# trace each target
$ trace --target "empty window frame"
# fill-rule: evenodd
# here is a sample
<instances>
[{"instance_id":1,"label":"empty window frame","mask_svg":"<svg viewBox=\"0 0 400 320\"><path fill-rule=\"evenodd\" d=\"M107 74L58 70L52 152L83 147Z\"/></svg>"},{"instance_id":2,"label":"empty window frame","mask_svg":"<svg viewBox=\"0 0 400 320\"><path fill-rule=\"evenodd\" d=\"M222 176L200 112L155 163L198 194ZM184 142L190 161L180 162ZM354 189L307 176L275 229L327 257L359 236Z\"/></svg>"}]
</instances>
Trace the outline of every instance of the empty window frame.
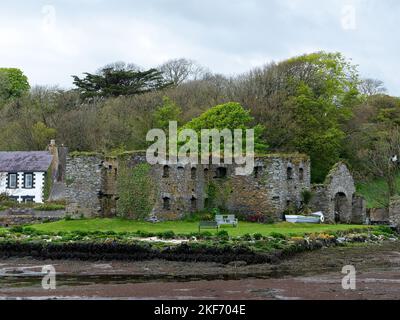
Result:
<instances>
[{"instance_id":1,"label":"empty window frame","mask_svg":"<svg viewBox=\"0 0 400 320\"><path fill-rule=\"evenodd\" d=\"M288 167L287 170L287 180L292 180L293 178L293 169L292 167Z\"/></svg>"},{"instance_id":2,"label":"empty window frame","mask_svg":"<svg viewBox=\"0 0 400 320\"><path fill-rule=\"evenodd\" d=\"M216 178L225 178L227 175L227 168L222 167L218 167L216 171Z\"/></svg>"},{"instance_id":3,"label":"empty window frame","mask_svg":"<svg viewBox=\"0 0 400 320\"><path fill-rule=\"evenodd\" d=\"M304 180L304 170L305 169L301 168L299 170L299 180L302 181Z\"/></svg>"},{"instance_id":4,"label":"empty window frame","mask_svg":"<svg viewBox=\"0 0 400 320\"><path fill-rule=\"evenodd\" d=\"M170 174L170 167L166 165L163 167L163 176L161 177L165 178L169 178Z\"/></svg>"},{"instance_id":5,"label":"empty window frame","mask_svg":"<svg viewBox=\"0 0 400 320\"><path fill-rule=\"evenodd\" d=\"M169 197L164 197L163 200L163 209L166 210L170 210L171 206L170 199Z\"/></svg>"},{"instance_id":6,"label":"empty window frame","mask_svg":"<svg viewBox=\"0 0 400 320\"><path fill-rule=\"evenodd\" d=\"M197 169L194 167L192 167L191 170L191 178L192 180L196 180L197 176Z\"/></svg>"}]
</instances>

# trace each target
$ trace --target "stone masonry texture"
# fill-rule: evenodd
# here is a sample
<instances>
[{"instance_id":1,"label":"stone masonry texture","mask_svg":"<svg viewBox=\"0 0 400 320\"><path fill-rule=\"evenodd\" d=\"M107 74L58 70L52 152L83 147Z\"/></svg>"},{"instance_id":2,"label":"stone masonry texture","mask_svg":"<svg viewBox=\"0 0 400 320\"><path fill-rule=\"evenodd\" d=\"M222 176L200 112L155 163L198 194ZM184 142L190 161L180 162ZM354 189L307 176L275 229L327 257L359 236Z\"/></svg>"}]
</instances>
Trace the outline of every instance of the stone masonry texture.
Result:
<instances>
[{"instance_id":1,"label":"stone masonry texture","mask_svg":"<svg viewBox=\"0 0 400 320\"><path fill-rule=\"evenodd\" d=\"M366 221L366 205L364 199L356 196L353 178L345 163L339 163L331 170L324 184L311 186L310 167L310 160L308 156L300 154L273 154L256 158L254 172L248 176L239 176L235 174L235 164L163 165L159 164L151 166L150 174L153 182L155 199L153 208L148 217L160 220L177 220L192 212L215 208L222 208L233 214L249 215L260 214L268 217L273 221L281 221L288 208L301 205L301 195L303 190L311 190L314 195L311 206L313 210L324 212L327 222L355 223L360 224ZM117 181L120 163L119 158L104 157L100 155L88 156L68 156L66 167L66 190L67 212L92 216L112 217L122 213L115 212L118 199ZM145 152L134 152L124 156L124 162L129 169L147 162Z\"/></svg>"}]
</instances>

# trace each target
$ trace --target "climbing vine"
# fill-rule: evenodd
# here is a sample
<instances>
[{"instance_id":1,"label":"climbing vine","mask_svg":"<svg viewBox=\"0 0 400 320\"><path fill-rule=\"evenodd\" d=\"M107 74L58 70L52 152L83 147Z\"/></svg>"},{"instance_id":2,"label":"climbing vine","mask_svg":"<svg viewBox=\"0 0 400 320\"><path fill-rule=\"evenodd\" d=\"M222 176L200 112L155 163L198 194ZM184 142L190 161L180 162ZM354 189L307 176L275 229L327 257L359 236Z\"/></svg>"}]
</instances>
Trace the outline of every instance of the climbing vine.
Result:
<instances>
[{"instance_id":1,"label":"climbing vine","mask_svg":"<svg viewBox=\"0 0 400 320\"><path fill-rule=\"evenodd\" d=\"M213 209L218 206L220 208L218 209L226 210L226 203L228 200L232 190L232 187L229 180L228 179L224 179L223 181L214 182L210 182L207 186L206 191L207 198L208 200L206 209L211 210L209 209Z\"/></svg>"},{"instance_id":2,"label":"climbing vine","mask_svg":"<svg viewBox=\"0 0 400 320\"><path fill-rule=\"evenodd\" d=\"M140 164L132 168L127 167L125 164L121 163L117 180L117 192L119 198L117 202L117 212L122 217L131 219L142 220L148 217L153 207L155 199L154 194L154 185L150 174L151 168L149 164Z\"/></svg>"},{"instance_id":3,"label":"climbing vine","mask_svg":"<svg viewBox=\"0 0 400 320\"><path fill-rule=\"evenodd\" d=\"M49 199L53 183L53 175L52 168L51 165L45 174L44 180L44 184L43 197L44 201L46 201Z\"/></svg>"}]
</instances>

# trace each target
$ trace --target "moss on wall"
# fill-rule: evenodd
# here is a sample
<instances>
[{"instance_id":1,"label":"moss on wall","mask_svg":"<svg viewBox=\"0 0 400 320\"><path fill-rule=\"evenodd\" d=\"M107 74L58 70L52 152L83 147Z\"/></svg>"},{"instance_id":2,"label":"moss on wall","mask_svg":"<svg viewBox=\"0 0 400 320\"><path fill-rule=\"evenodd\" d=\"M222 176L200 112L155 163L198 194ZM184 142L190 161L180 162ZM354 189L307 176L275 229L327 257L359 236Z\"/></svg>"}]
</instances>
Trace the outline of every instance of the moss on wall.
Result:
<instances>
[{"instance_id":1,"label":"moss on wall","mask_svg":"<svg viewBox=\"0 0 400 320\"><path fill-rule=\"evenodd\" d=\"M226 204L232 192L232 187L229 178L225 178L208 183L206 191L207 199L208 199L207 204L207 209L212 209L218 207L221 209L226 210Z\"/></svg>"},{"instance_id":2,"label":"moss on wall","mask_svg":"<svg viewBox=\"0 0 400 320\"><path fill-rule=\"evenodd\" d=\"M53 175L52 168L51 165L45 174L45 177L43 193L43 201L47 201L49 199L51 192L53 184Z\"/></svg>"},{"instance_id":3,"label":"moss on wall","mask_svg":"<svg viewBox=\"0 0 400 320\"><path fill-rule=\"evenodd\" d=\"M102 156L102 153L97 152L79 151L69 152L68 156L72 158L77 157L89 157L98 156Z\"/></svg>"},{"instance_id":4,"label":"moss on wall","mask_svg":"<svg viewBox=\"0 0 400 320\"><path fill-rule=\"evenodd\" d=\"M128 168L125 163L120 163L119 172L117 180L117 193L119 198L117 202L117 214L123 217L133 219L142 220L148 217L152 210L155 200L155 196L154 183L151 176L151 166L148 164L140 164L132 168Z\"/></svg>"}]
</instances>

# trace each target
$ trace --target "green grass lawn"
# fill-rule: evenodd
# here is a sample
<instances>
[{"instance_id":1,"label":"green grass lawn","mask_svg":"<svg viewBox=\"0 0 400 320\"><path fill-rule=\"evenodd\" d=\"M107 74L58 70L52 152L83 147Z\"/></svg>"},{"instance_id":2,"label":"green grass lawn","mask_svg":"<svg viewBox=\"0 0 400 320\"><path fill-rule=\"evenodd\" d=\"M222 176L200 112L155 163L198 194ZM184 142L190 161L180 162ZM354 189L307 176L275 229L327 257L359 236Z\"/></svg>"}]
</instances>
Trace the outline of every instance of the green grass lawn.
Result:
<instances>
[{"instance_id":1,"label":"green grass lawn","mask_svg":"<svg viewBox=\"0 0 400 320\"><path fill-rule=\"evenodd\" d=\"M198 222L173 221L154 224L152 223L118 219L87 219L85 220L64 220L56 222L43 224L33 225L31 227L45 232L76 231L101 231L128 232L145 231L155 233L169 231L173 231L177 234L189 234L193 232L198 232ZM226 230L231 236L238 236L246 234L252 234L259 233L263 235L268 235L274 232L287 235L292 234L301 235L307 233L317 233L331 231L346 231L352 229L365 229L365 226L347 225L325 225L279 223L271 225L243 222L239 222L239 226L235 228L228 226L223 226L223 230ZM203 231L217 232L213 229L204 229Z\"/></svg>"},{"instance_id":2,"label":"green grass lawn","mask_svg":"<svg viewBox=\"0 0 400 320\"><path fill-rule=\"evenodd\" d=\"M368 208L379 208L384 207L387 202L386 198L388 193L388 189L387 185L383 179L378 179L371 182L357 184L357 192L363 196L367 200L367 204ZM400 175L397 180L397 185L400 186Z\"/></svg>"}]
</instances>

